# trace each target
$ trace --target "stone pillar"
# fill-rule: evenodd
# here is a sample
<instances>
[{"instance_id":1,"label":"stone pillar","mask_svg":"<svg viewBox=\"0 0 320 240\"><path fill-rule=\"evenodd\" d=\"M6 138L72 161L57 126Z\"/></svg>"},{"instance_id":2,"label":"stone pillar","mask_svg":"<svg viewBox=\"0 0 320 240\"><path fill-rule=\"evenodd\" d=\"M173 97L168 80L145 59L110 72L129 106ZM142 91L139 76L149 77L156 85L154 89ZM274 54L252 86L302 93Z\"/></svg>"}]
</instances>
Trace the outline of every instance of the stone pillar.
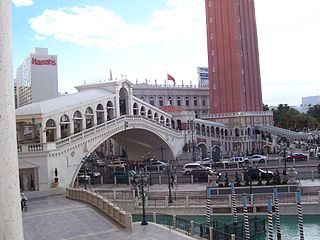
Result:
<instances>
[{"instance_id":1,"label":"stone pillar","mask_svg":"<svg viewBox=\"0 0 320 240\"><path fill-rule=\"evenodd\" d=\"M17 143L16 134L16 125L14 101L14 96L12 56L12 46L11 13L11 0L2 0L0 3L0 87L0 153L0 164L2 168L0 172L0 177L1 181L0 188L0 210L1 214L0 223L0 227L1 239L20 240L24 239L23 235L22 216L20 204L19 178L18 169Z\"/></svg>"}]
</instances>

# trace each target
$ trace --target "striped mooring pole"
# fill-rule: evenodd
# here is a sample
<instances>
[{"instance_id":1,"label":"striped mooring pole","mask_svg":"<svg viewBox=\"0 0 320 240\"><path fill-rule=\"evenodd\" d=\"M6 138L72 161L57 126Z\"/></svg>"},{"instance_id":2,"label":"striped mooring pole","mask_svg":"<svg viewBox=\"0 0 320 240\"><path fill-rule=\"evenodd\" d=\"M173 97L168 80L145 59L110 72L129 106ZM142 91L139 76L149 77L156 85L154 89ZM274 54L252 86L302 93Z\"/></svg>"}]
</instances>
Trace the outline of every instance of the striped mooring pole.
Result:
<instances>
[{"instance_id":1,"label":"striped mooring pole","mask_svg":"<svg viewBox=\"0 0 320 240\"><path fill-rule=\"evenodd\" d=\"M302 205L301 202L301 192L299 191L297 192L296 193L296 198L297 206L298 218L299 228L300 236L300 240L304 240L303 223Z\"/></svg>"},{"instance_id":2,"label":"striped mooring pole","mask_svg":"<svg viewBox=\"0 0 320 240\"><path fill-rule=\"evenodd\" d=\"M237 222L237 210L236 203L235 188L235 183L233 180L231 183L231 195L232 205L233 217L233 221L235 225Z\"/></svg>"},{"instance_id":3,"label":"striped mooring pole","mask_svg":"<svg viewBox=\"0 0 320 240\"><path fill-rule=\"evenodd\" d=\"M277 240L281 240L280 222L280 216L279 207L279 203L278 198L279 200L279 195L277 189L278 188L273 188L274 205L275 212L276 224Z\"/></svg>"},{"instance_id":4,"label":"striped mooring pole","mask_svg":"<svg viewBox=\"0 0 320 240\"><path fill-rule=\"evenodd\" d=\"M206 210L206 225L208 230L210 227L211 218L210 214L211 216L211 211L210 207L211 203L211 199L212 193L210 188L208 186L207 189L207 195Z\"/></svg>"},{"instance_id":5,"label":"striped mooring pole","mask_svg":"<svg viewBox=\"0 0 320 240\"><path fill-rule=\"evenodd\" d=\"M247 204L247 200L245 195L242 196L243 212L244 220L245 236L245 240L250 240L250 230L248 214Z\"/></svg>"},{"instance_id":6,"label":"striped mooring pole","mask_svg":"<svg viewBox=\"0 0 320 240\"><path fill-rule=\"evenodd\" d=\"M273 222L272 207L272 199L270 196L268 199L268 238L269 240L273 240Z\"/></svg>"}]
</instances>

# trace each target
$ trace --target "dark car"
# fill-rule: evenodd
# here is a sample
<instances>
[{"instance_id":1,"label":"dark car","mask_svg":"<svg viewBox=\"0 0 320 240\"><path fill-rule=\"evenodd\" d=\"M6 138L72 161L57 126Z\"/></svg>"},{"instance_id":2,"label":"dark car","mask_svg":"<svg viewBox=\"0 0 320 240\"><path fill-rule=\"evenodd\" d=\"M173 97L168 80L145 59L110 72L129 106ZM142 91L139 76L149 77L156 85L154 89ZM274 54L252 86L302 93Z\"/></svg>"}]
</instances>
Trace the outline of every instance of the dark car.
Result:
<instances>
[{"instance_id":1,"label":"dark car","mask_svg":"<svg viewBox=\"0 0 320 240\"><path fill-rule=\"evenodd\" d=\"M190 175L192 175L195 182L196 181L206 181L204 182L208 181L208 176L213 174L213 171L210 169L195 169L190 172Z\"/></svg>"},{"instance_id":2,"label":"dark car","mask_svg":"<svg viewBox=\"0 0 320 240\"><path fill-rule=\"evenodd\" d=\"M286 160L294 160L292 159L299 160L307 160L307 156L301 153L296 153L292 154L286 157Z\"/></svg>"},{"instance_id":3,"label":"dark car","mask_svg":"<svg viewBox=\"0 0 320 240\"><path fill-rule=\"evenodd\" d=\"M257 168L251 168L253 169L248 169L244 174L245 179L249 178L251 173L251 180L259 180L259 178L260 176L262 180L269 180L273 179L274 175L274 173L273 172L269 170L265 170Z\"/></svg>"}]
</instances>

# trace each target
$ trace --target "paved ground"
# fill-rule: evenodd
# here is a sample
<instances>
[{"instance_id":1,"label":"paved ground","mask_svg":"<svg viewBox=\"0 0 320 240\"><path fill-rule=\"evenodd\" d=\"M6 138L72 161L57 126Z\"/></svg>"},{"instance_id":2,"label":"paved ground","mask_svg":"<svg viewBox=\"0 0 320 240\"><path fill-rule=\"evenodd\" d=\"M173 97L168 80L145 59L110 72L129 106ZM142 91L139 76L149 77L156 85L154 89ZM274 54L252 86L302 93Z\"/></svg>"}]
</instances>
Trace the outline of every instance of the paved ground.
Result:
<instances>
[{"instance_id":1,"label":"paved ground","mask_svg":"<svg viewBox=\"0 0 320 240\"><path fill-rule=\"evenodd\" d=\"M25 240L70 240L77 239L82 240L87 239L94 240L111 239L124 240L128 239L133 240L137 239L142 240L162 240L173 239L177 240L188 239L193 239L183 234L175 231L171 231L166 227L150 223L146 226L142 226L138 223L133 224L133 231L128 231L120 226L112 220L99 213L95 208L80 202L67 199L63 196L53 196L45 198L29 199L28 204L28 211L23 213L23 220ZM205 190L205 184L186 184L178 186L178 190ZM313 181L309 180L301 180L302 186L320 186L320 180L318 179ZM150 186L150 190L166 191L169 189L165 183L161 185L154 185ZM124 185L108 185L108 189L130 189L132 186ZM98 188L103 186L95 185Z\"/></svg>"},{"instance_id":2,"label":"paved ground","mask_svg":"<svg viewBox=\"0 0 320 240\"><path fill-rule=\"evenodd\" d=\"M146 226L142 226L138 223L133 224L133 231L128 231L120 226L110 219L101 214L91 206L80 202L67 199L63 196L52 196L52 197L37 199L32 199L28 201L28 211L23 213L23 218L24 234L25 240L70 240L77 239L81 240L88 239L93 240L112 239L124 240L128 239L133 240L137 239L142 240L162 240L173 239L177 240L194 239L175 231L171 231L166 227L150 223Z\"/></svg>"}]
</instances>

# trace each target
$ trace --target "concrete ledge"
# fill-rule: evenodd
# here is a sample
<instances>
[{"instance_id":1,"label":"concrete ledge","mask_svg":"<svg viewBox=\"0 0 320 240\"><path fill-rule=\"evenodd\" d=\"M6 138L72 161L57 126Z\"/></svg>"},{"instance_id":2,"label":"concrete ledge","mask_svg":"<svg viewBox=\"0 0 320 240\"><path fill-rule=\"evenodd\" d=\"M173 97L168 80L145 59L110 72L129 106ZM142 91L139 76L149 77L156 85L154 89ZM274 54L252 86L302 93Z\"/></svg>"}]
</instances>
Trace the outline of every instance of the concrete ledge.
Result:
<instances>
[{"instance_id":1,"label":"concrete ledge","mask_svg":"<svg viewBox=\"0 0 320 240\"><path fill-rule=\"evenodd\" d=\"M90 204L90 205L94 206L103 213L110 217L121 225L127 229L132 230L132 218L131 214L124 211L114 204L96 193L83 189L71 188L67 188L65 192L66 197L72 199L85 202Z\"/></svg>"}]
</instances>

